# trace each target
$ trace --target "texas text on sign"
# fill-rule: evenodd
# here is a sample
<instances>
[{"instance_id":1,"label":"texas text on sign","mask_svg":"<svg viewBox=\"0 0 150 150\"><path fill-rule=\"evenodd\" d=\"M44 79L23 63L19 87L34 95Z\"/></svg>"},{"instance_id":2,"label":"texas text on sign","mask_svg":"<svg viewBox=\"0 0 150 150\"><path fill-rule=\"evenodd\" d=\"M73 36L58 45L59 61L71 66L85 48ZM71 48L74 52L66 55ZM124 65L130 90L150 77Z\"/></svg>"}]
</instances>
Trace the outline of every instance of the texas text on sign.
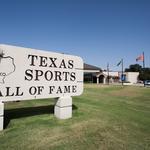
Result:
<instances>
[{"instance_id":1,"label":"texas text on sign","mask_svg":"<svg viewBox=\"0 0 150 150\"><path fill-rule=\"evenodd\" d=\"M45 51L20 47L5 45L0 45L0 100L4 101L25 100L32 99L47 98L54 97L71 96L75 96L80 95L83 91L83 62L80 57Z\"/></svg>"}]
</instances>

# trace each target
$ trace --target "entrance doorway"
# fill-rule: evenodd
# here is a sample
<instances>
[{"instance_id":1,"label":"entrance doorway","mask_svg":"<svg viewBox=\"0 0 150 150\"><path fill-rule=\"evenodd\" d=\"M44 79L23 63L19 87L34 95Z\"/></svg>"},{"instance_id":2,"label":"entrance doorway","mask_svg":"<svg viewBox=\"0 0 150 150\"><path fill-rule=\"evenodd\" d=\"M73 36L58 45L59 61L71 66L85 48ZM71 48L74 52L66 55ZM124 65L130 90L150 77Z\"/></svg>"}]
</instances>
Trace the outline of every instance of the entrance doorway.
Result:
<instances>
[{"instance_id":1,"label":"entrance doorway","mask_svg":"<svg viewBox=\"0 0 150 150\"><path fill-rule=\"evenodd\" d=\"M99 78L99 83L104 83L104 80L105 76L104 75L100 75Z\"/></svg>"}]
</instances>

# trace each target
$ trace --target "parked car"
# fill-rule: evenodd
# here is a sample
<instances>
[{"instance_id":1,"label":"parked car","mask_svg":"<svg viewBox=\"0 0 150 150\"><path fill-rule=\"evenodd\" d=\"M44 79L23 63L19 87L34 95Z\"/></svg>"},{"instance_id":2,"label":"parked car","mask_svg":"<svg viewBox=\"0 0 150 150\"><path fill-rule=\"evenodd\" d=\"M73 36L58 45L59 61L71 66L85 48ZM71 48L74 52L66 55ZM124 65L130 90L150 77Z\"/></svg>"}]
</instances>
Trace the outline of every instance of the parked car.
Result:
<instances>
[{"instance_id":1,"label":"parked car","mask_svg":"<svg viewBox=\"0 0 150 150\"><path fill-rule=\"evenodd\" d=\"M145 87L150 86L150 80L146 80L145 79L144 84Z\"/></svg>"}]
</instances>

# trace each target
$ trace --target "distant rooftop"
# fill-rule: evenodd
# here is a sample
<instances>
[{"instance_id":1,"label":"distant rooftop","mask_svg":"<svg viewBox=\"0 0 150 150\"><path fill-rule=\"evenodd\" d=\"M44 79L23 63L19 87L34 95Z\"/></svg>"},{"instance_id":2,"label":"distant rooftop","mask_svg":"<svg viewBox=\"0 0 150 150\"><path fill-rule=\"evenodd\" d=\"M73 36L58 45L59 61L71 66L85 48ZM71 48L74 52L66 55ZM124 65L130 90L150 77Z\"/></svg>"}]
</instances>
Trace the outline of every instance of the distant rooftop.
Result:
<instances>
[{"instance_id":1,"label":"distant rooftop","mask_svg":"<svg viewBox=\"0 0 150 150\"><path fill-rule=\"evenodd\" d=\"M91 65L84 63L84 70L101 70L101 68Z\"/></svg>"}]
</instances>

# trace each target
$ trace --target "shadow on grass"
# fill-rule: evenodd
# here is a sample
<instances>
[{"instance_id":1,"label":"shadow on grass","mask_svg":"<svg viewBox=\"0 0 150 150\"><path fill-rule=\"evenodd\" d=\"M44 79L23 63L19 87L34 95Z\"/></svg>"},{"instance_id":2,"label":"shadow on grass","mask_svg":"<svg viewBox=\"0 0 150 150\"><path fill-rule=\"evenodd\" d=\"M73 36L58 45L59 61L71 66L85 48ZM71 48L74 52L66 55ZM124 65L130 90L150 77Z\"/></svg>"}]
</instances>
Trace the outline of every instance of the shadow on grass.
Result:
<instances>
[{"instance_id":1,"label":"shadow on grass","mask_svg":"<svg viewBox=\"0 0 150 150\"><path fill-rule=\"evenodd\" d=\"M4 129L7 128L8 125L11 119L21 118L26 117L38 115L47 114L54 114L54 105L47 105L49 106L44 106L32 107L20 108L5 110L4 117ZM72 109L74 110L78 109L77 106L73 105L72 104Z\"/></svg>"}]
</instances>

